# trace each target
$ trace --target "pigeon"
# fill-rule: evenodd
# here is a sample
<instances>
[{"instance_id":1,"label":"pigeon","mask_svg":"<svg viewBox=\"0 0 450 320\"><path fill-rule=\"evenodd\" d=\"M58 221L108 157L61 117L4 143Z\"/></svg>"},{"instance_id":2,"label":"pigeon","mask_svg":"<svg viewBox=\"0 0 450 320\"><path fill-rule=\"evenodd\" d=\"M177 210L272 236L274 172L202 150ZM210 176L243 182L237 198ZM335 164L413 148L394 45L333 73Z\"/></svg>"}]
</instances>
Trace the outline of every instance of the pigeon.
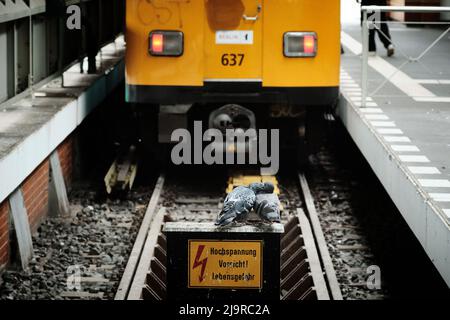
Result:
<instances>
[{"instance_id":1,"label":"pigeon","mask_svg":"<svg viewBox=\"0 0 450 320\"><path fill-rule=\"evenodd\" d=\"M256 195L259 194L270 194L274 192L274 185L271 183L253 183L249 185L249 188L253 190L254 191Z\"/></svg>"},{"instance_id":2,"label":"pigeon","mask_svg":"<svg viewBox=\"0 0 450 320\"><path fill-rule=\"evenodd\" d=\"M274 223L273 222L281 222L280 213L280 203L279 199L277 195L273 193L270 194L260 194L256 195L254 210L263 221Z\"/></svg>"},{"instance_id":3,"label":"pigeon","mask_svg":"<svg viewBox=\"0 0 450 320\"><path fill-rule=\"evenodd\" d=\"M219 226L224 226L228 225L234 221L241 222L246 221L247 218L255 203L256 195L255 191L251 187L239 186L229 193L225 199L223 208L219 215L217 220L215 224Z\"/></svg>"}]
</instances>

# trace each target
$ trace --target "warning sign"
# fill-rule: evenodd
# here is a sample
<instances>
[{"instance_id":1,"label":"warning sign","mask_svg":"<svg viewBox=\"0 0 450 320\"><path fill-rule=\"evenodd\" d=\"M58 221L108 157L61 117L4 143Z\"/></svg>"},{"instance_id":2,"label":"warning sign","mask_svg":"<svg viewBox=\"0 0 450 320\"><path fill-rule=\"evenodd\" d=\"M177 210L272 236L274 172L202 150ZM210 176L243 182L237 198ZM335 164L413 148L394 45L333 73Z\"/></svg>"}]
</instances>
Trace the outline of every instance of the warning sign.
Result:
<instances>
[{"instance_id":1,"label":"warning sign","mask_svg":"<svg viewBox=\"0 0 450 320\"><path fill-rule=\"evenodd\" d=\"M189 277L188 284L189 288L245 288L262 289L262 241L219 241L197 240L189 240L189 268L188 273Z\"/></svg>"}]
</instances>

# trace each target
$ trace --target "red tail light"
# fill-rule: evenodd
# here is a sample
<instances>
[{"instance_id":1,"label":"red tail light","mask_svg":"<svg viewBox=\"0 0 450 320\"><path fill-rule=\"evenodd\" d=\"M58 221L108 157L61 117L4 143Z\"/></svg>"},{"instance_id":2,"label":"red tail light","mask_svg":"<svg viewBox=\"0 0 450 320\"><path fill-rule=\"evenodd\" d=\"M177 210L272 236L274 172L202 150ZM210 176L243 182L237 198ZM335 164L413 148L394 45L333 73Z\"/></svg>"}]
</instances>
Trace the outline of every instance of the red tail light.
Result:
<instances>
[{"instance_id":1,"label":"red tail light","mask_svg":"<svg viewBox=\"0 0 450 320\"><path fill-rule=\"evenodd\" d=\"M315 37L312 35L305 35L304 38L304 53L307 54L315 54Z\"/></svg>"},{"instance_id":2,"label":"red tail light","mask_svg":"<svg viewBox=\"0 0 450 320\"><path fill-rule=\"evenodd\" d=\"M317 41L317 34L313 32L286 32L284 35L284 55L287 57L316 57L318 48Z\"/></svg>"},{"instance_id":3,"label":"red tail light","mask_svg":"<svg viewBox=\"0 0 450 320\"><path fill-rule=\"evenodd\" d=\"M184 40L184 36L182 32L178 31L163 31L159 30L157 31L151 31L149 38L149 53L154 56L173 56L175 57L183 55Z\"/></svg>"},{"instance_id":4,"label":"red tail light","mask_svg":"<svg viewBox=\"0 0 450 320\"><path fill-rule=\"evenodd\" d=\"M161 34L153 34L151 38L151 52L157 53L161 53L163 52L164 42L164 36Z\"/></svg>"}]
</instances>

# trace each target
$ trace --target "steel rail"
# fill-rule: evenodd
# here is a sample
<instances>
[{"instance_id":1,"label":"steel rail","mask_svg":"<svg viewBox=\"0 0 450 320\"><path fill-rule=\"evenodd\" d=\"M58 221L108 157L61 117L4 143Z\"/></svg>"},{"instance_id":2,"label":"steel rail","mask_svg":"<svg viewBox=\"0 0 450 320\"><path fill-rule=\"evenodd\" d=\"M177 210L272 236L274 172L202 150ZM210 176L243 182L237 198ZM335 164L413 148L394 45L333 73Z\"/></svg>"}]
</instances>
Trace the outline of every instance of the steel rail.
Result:
<instances>
[{"instance_id":1,"label":"steel rail","mask_svg":"<svg viewBox=\"0 0 450 320\"><path fill-rule=\"evenodd\" d=\"M301 184L303 196L305 200L308 217L300 207L294 216L285 226L286 233L282 237L280 247L280 284L281 288L280 299L285 300L308 300L312 299L325 300L343 300L340 290L326 245L325 240L321 231L314 204L305 179ZM142 226L139 233L116 296L116 300L163 300L167 298L166 255L165 237L160 233L166 217L166 208L157 206L164 181L160 178L150 201L145 218L145 227Z\"/></svg>"},{"instance_id":2,"label":"steel rail","mask_svg":"<svg viewBox=\"0 0 450 320\"><path fill-rule=\"evenodd\" d=\"M157 181L143 220L137 236L134 245L121 280L117 291L116 292L115 300L126 300L128 295L139 264L140 260L148 234L155 216L157 206L165 181L165 177L163 173Z\"/></svg>"},{"instance_id":3,"label":"steel rail","mask_svg":"<svg viewBox=\"0 0 450 320\"><path fill-rule=\"evenodd\" d=\"M164 223L164 218L166 214L166 208L161 207L156 214L152 220L149 231L144 244L140 259L135 272L128 295L127 300L141 300L142 296L143 290L145 286L147 275L149 272L152 260L155 254L156 246L158 242L158 238Z\"/></svg>"},{"instance_id":4,"label":"steel rail","mask_svg":"<svg viewBox=\"0 0 450 320\"><path fill-rule=\"evenodd\" d=\"M311 228L310 223L303 210L297 208L297 214L302 231L302 237L304 241L304 245L307 252L308 259L310 271L312 276L314 280L314 288L316 292L318 300L330 300L330 296L322 270L322 268L319 257L319 253L316 245L314 239L313 232Z\"/></svg>"},{"instance_id":5,"label":"steel rail","mask_svg":"<svg viewBox=\"0 0 450 320\"><path fill-rule=\"evenodd\" d=\"M319 220L317 211L315 207L314 201L312 196L305 176L302 172L298 174L302 192L305 202L306 207L308 212L309 218L319 250L320 255L323 266L325 270L327 281L333 300L343 300L343 299L339 284L337 279L335 270L328 249L321 225Z\"/></svg>"}]
</instances>

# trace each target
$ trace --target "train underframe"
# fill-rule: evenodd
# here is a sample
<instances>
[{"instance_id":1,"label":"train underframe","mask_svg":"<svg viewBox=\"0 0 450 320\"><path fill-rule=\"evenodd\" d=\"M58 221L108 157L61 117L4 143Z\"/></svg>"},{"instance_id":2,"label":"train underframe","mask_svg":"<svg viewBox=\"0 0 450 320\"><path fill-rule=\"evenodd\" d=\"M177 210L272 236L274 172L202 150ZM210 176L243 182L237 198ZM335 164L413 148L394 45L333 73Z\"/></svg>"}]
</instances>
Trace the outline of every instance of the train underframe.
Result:
<instances>
[{"instance_id":1,"label":"train underframe","mask_svg":"<svg viewBox=\"0 0 450 320\"><path fill-rule=\"evenodd\" d=\"M288 88L283 90L252 91L248 84L234 85L234 91L219 90L225 86L209 85L215 89L200 93L190 91L186 95L177 88L171 92L164 88L158 92L153 86L150 90L140 91L127 88L127 97L135 102L133 106L138 124L137 128L142 150L148 155L158 159L160 163L169 163L170 151L179 141L179 137L173 135L176 130L181 129L191 133L192 139L202 139L202 148L213 142L218 143L217 139L203 140L206 130L213 129L217 132L221 132L224 138L220 142L224 152L249 151L252 128L256 133L255 140L259 139L258 133L260 129L267 129L269 133L274 129L278 129L280 159L295 162L302 165L306 164L308 156L317 152L321 140L326 129L324 114L336 104L338 88L302 88L298 91ZM235 133L233 145L227 144L228 132ZM244 140L239 140L240 133L244 136ZM243 148L238 145L245 140ZM271 144L270 136L266 143ZM201 137L197 136L200 129ZM259 141L254 141L257 146ZM272 146L267 146L269 151Z\"/></svg>"}]
</instances>

